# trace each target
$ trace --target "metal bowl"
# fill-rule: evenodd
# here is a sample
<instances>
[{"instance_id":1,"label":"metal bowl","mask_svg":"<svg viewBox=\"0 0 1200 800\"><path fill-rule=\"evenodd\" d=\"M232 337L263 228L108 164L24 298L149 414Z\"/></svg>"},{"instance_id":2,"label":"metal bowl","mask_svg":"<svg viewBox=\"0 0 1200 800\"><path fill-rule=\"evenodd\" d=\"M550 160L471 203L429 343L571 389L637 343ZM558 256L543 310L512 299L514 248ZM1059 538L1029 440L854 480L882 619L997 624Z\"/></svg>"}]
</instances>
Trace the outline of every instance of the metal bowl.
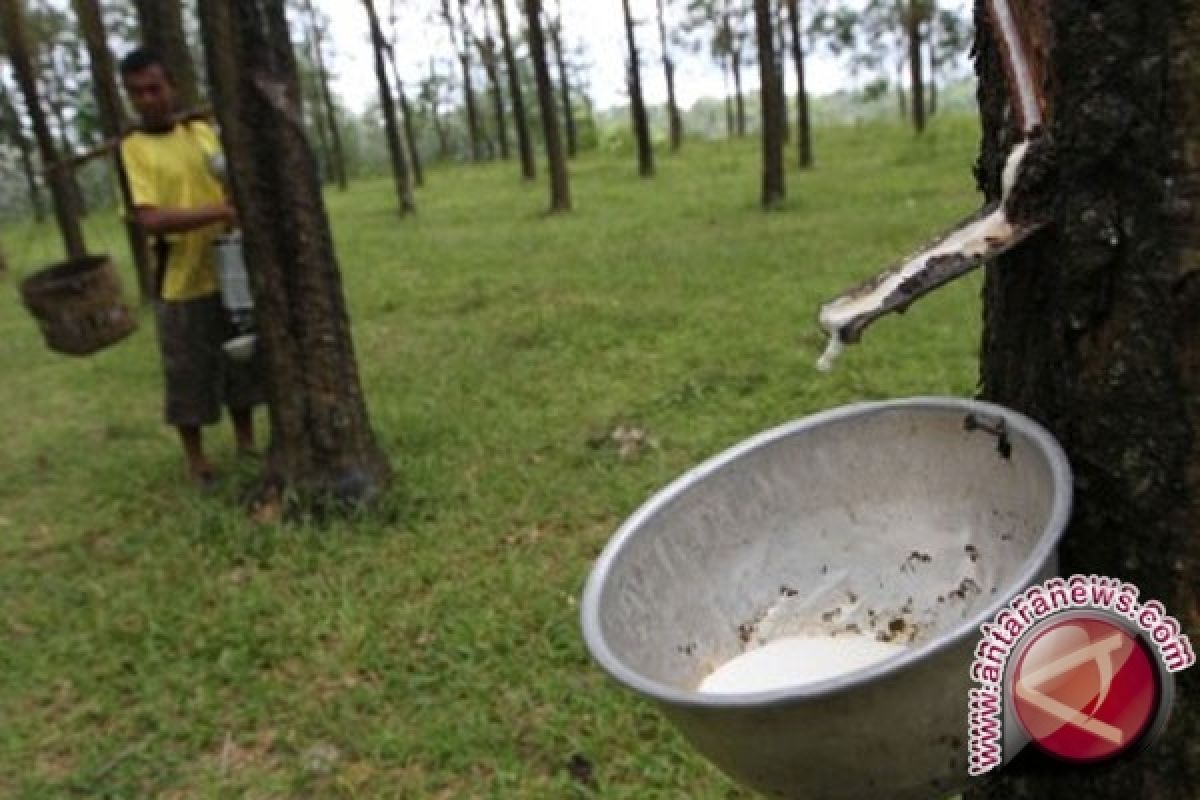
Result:
<instances>
[{"instance_id":1,"label":"metal bowl","mask_svg":"<svg viewBox=\"0 0 1200 800\"><path fill-rule=\"evenodd\" d=\"M842 407L762 433L694 468L651 499L622 525L595 564L581 602L583 635L595 660L619 682L655 702L696 748L734 779L773 797L857 800L866 796L925 800L959 791L967 780L966 729L970 663L981 624L1023 588L1054 574L1055 548L1070 515L1071 472L1055 439L1032 420L999 406L957 398L915 398ZM724 662L769 640L814 628L832 636L856 631L908 644L901 656L819 682L764 692L718 695L697 693L700 681Z\"/></svg>"}]
</instances>

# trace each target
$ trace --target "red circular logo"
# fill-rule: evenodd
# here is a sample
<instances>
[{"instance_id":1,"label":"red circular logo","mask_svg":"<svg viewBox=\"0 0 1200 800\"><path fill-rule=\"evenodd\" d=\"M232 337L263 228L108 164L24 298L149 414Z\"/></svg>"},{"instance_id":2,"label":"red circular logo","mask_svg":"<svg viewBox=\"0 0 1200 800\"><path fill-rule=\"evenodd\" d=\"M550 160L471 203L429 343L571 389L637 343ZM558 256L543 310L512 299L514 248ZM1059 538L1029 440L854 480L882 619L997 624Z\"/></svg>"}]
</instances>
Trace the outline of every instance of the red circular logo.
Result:
<instances>
[{"instance_id":1,"label":"red circular logo","mask_svg":"<svg viewBox=\"0 0 1200 800\"><path fill-rule=\"evenodd\" d=\"M1154 660L1142 641L1116 622L1090 616L1071 616L1050 622L1031 633L1031 640L1018 660L1009 682L1017 717L1034 744L1055 757L1074 762L1092 762L1112 758L1137 745L1154 718L1160 701L1160 686Z\"/></svg>"}]
</instances>

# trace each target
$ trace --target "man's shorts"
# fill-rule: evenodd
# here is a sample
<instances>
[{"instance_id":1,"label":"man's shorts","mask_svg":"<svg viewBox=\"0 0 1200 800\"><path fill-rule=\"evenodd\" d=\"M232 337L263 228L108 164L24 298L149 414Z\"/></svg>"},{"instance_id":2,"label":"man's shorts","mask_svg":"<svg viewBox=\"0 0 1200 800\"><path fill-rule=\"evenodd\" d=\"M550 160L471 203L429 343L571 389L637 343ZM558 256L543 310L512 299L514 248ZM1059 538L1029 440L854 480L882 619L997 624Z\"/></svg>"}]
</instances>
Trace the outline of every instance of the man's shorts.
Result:
<instances>
[{"instance_id":1,"label":"man's shorts","mask_svg":"<svg viewBox=\"0 0 1200 800\"><path fill-rule=\"evenodd\" d=\"M165 379L165 420L169 425L192 427L214 424L219 421L222 405L236 411L245 410L264 402L261 353L245 362L235 362L221 349L224 342L237 334L220 300L220 294L214 294L182 301L159 301L156 305L156 319Z\"/></svg>"}]
</instances>

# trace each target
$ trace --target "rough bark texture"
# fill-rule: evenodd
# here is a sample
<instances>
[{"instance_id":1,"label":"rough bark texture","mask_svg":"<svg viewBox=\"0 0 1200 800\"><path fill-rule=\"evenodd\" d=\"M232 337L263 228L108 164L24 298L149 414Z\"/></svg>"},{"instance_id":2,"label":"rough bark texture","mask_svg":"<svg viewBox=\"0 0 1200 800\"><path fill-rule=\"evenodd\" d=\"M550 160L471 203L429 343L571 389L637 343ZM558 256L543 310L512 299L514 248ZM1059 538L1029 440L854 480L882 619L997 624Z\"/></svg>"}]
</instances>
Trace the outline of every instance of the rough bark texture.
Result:
<instances>
[{"instance_id":1,"label":"rough bark texture","mask_svg":"<svg viewBox=\"0 0 1200 800\"><path fill-rule=\"evenodd\" d=\"M108 139L118 138L124 130L126 121L116 80L113 60L109 50L101 11L97 0L71 0L88 51L93 90L102 131ZM113 161L124 213L124 226L139 285L140 296L144 303L154 298L154 271L150 259L146 239L140 228L133 220L131 197L128 180L120 154L120 148L113 148Z\"/></svg>"},{"instance_id":2,"label":"rough bark texture","mask_svg":"<svg viewBox=\"0 0 1200 800\"><path fill-rule=\"evenodd\" d=\"M183 25L181 0L134 0L144 44L154 49L165 61L173 77L179 101L184 108L193 108L199 105L200 99L195 69L187 43Z\"/></svg>"},{"instance_id":3,"label":"rough bark texture","mask_svg":"<svg viewBox=\"0 0 1200 800\"><path fill-rule=\"evenodd\" d=\"M408 165L402 142L386 66L385 53L387 46L374 5L373 0L362 0L368 16L375 69L388 148L397 195L399 212L402 216L416 211Z\"/></svg>"},{"instance_id":4,"label":"rough bark texture","mask_svg":"<svg viewBox=\"0 0 1200 800\"><path fill-rule=\"evenodd\" d=\"M622 0L625 30L628 50L628 85L630 94L632 123L637 147L639 173L640 177L652 177L655 171L653 149L649 131L648 119L643 97L641 85L639 57L636 42L633 20L628 0Z\"/></svg>"},{"instance_id":5,"label":"rough bark texture","mask_svg":"<svg viewBox=\"0 0 1200 800\"><path fill-rule=\"evenodd\" d=\"M506 5L506 0L494 0L498 18L513 110L522 170L522 178L530 182L536 178L536 164L518 69L509 29Z\"/></svg>"},{"instance_id":6,"label":"rough bark texture","mask_svg":"<svg viewBox=\"0 0 1200 800\"><path fill-rule=\"evenodd\" d=\"M1200 2L1133 3L1122 0L1022 0L1016 10L1033 30L1036 58L1045 57L1051 133L1059 151L1052 228L990 267L986 279L982 387L984 397L1023 411L1047 426L1062 442L1076 474L1075 512L1061 549L1061 573L1109 574L1138 584L1145 598L1158 598L1194 638L1200 627L1200 95ZM967 795L972 798L1051 800L1076 797L1193 800L1200 780L1200 669L1180 673L1173 717L1162 739L1147 753L1104 766L1072 770L1025 750L1016 762ZM1001 162L1014 137L1002 69L981 4L976 8L978 63L985 137L977 173L988 198L998 197Z\"/></svg>"},{"instance_id":7,"label":"rough bark texture","mask_svg":"<svg viewBox=\"0 0 1200 800\"><path fill-rule=\"evenodd\" d=\"M8 0L0 4L0 32L8 45L9 57L29 115L40 152L43 165L58 165L60 160L51 132L42 108L37 85L37 78L25 31L25 4L20 0ZM87 255L83 233L74 209L69 171L59 168L47 169L47 181L50 187L57 221L67 257L72 260L82 258Z\"/></svg>"},{"instance_id":8,"label":"rough bark texture","mask_svg":"<svg viewBox=\"0 0 1200 800\"><path fill-rule=\"evenodd\" d=\"M926 123L925 90L923 71L923 42L922 31L923 13L920 0L908 0L905 11L905 22L908 44L908 57L912 98L912 117L914 128L918 134L923 133Z\"/></svg>"},{"instance_id":9,"label":"rough bark texture","mask_svg":"<svg viewBox=\"0 0 1200 800\"><path fill-rule=\"evenodd\" d=\"M562 42L562 24L560 11L559 16L549 28L550 40L553 51L559 77L560 93L568 158L575 158L578 153L578 139L572 99L569 74L567 69Z\"/></svg>"},{"instance_id":10,"label":"rough bark texture","mask_svg":"<svg viewBox=\"0 0 1200 800\"><path fill-rule=\"evenodd\" d=\"M40 187L37 181L32 154L32 147L25 134L15 107L3 82L0 82L0 113L3 117L9 137L17 148L35 222L40 223L44 220L45 212Z\"/></svg>"},{"instance_id":11,"label":"rough bark texture","mask_svg":"<svg viewBox=\"0 0 1200 800\"><path fill-rule=\"evenodd\" d=\"M538 94L539 106L550 174L551 203L550 208L551 213L571 210L571 203L567 170L555 106L553 88L546 59L546 50L541 18L542 14L541 0L526 0L526 9L530 55L534 68Z\"/></svg>"},{"instance_id":12,"label":"rough bark texture","mask_svg":"<svg viewBox=\"0 0 1200 800\"><path fill-rule=\"evenodd\" d=\"M792 53L797 79L797 137L798 161L801 168L811 167L813 162L811 139L811 128L806 87L805 64L805 56L803 48L801 12L799 0L786 0L791 36Z\"/></svg>"},{"instance_id":13,"label":"rough bark texture","mask_svg":"<svg viewBox=\"0 0 1200 800\"><path fill-rule=\"evenodd\" d=\"M677 103L675 87L675 65L670 56L670 51L664 13L664 0L657 0L657 17L659 30L665 81L667 91L669 135L670 148L672 152L678 151L682 145L683 129L682 119Z\"/></svg>"},{"instance_id":14,"label":"rough bark texture","mask_svg":"<svg viewBox=\"0 0 1200 800\"><path fill-rule=\"evenodd\" d=\"M360 384L338 267L313 155L304 136L297 77L282 0L201 0L199 6L211 80L234 192L244 226L246 254L257 301L257 313L266 364L271 434L265 477L269 485L287 486L301 502L353 504L372 499L388 480L390 467L375 441Z\"/></svg>"},{"instance_id":15,"label":"rough bark texture","mask_svg":"<svg viewBox=\"0 0 1200 800\"><path fill-rule=\"evenodd\" d=\"M770 7L770 0L754 0L754 4L760 73L762 121L761 127L762 147L762 185L761 202L764 209L777 208L786 198L783 158L783 141L780 117L784 112L780 88L776 74L774 40L772 30L773 17Z\"/></svg>"},{"instance_id":16,"label":"rough bark texture","mask_svg":"<svg viewBox=\"0 0 1200 800\"><path fill-rule=\"evenodd\" d=\"M346 190L348 182L344 153L337 117L336 109L329 86L329 76L325 65L320 24L311 0L306 0L306 9L309 15L314 59L317 70L317 76L322 104L322 110L326 118L326 125L331 138L334 174L340 189Z\"/></svg>"}]
</instances>

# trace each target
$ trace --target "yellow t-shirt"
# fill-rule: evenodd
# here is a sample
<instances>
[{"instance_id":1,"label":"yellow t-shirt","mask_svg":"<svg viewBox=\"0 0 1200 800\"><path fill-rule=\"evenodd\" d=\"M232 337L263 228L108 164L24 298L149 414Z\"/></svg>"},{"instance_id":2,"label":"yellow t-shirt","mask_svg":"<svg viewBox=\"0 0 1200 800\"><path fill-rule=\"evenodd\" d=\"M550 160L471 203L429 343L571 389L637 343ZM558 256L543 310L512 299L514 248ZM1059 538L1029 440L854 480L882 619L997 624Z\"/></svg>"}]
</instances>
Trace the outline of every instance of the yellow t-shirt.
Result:
<instances>
[{"instance_id":1,"label":"yellow t-shirt","mask_svg":"<svg viewBox=\"0 0 1200 800\"><path fill-rule=\"evenodd\" d=\"M168 133L135 132L124 139L121 146L122 157L129 181L133 206L150 206L166 209L191 209L225 202L225 191L208 166L208 158L219 151L218 139L212 128L201 120L178 124ZM219 223L184 233L166 234L161 237L169 246L166 268L162 276L161 296L167 300L184 300L209 294L218 290L212 242L224 229Z\"/></svg>"}]
</instances>

